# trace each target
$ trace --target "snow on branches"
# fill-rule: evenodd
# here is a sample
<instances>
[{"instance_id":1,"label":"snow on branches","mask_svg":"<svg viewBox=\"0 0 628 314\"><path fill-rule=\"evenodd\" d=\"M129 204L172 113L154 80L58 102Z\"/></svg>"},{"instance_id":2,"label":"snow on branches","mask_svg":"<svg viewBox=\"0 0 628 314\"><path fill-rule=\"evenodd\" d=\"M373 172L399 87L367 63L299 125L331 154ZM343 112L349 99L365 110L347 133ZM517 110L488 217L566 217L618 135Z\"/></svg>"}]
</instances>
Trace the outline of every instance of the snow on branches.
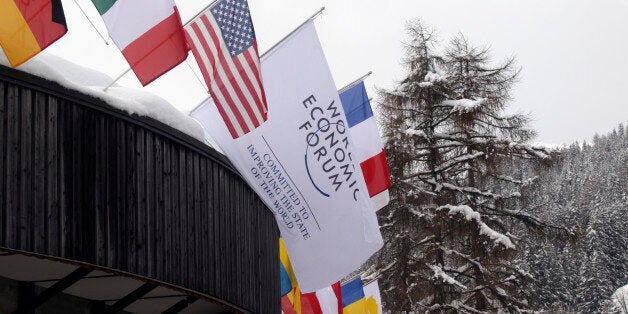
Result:
<instances>
[{"instance_id":1,"label":"snow on branches","mask_svg":"<svg viewBox=\"0 0 628 314\"><path fill-rule=\"evenodd\" d=\"M457 206L448 204L443 206L438 207L437 210L448 210L448 215L453 216L459 214L463 216L466 220L475 222L478 226L481 234L483 234L487 236L491 239L497 244L500 244L507 248L515 248L509 237L492 229L482 221L480 213L475 211L470 207L466 205L461 205Z\"/></svg>"},{"instance_id":2,"label":"snow on branches","mask_svg":"<svg viewBox=\"0 0 628 314\"><path fill-rule=\"evenodd\" d=\"M530 144L535 132L528 127L529 117L521 114L506 114L505 110L510 99L510 90L519 72L512 58L498 65L491 64L487 49L471 46L462 35L455 38L441 49L437 49L433 31L418 22L408 26L409 39L404 60L408 74L394 90L380 90L381 121L392 181L390 205L379 212L386 244L376 262L380 271L394 261L395 265L382 272L385 302L392 312L454 309L461 312L479 312L516 311L527 306L528 286L524 285L530 278L523 276L515 265L519 244L516 226L520 223L539 227L543 223L520 207L521 189L532 183L535 179L505 171L510 164L523 161L551 160L553 151L547 147Z\"/></svg>"}]
</instances>

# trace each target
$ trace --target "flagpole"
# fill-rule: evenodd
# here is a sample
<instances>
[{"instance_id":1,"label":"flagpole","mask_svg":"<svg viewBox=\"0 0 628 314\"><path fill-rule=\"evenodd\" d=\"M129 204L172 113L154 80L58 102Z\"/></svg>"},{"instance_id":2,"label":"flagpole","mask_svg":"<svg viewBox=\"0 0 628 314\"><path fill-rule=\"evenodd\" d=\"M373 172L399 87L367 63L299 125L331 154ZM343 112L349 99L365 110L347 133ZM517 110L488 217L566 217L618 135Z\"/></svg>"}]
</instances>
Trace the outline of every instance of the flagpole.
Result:
<instances>
[{"instance_id":1,"label":"flagpole","mask_svg":"<svg viewBox=\"0 0 628 314\"><path fill-rule=\"evenodd\" d=\"M339 95L340 94L356 85L357 84L372 75L372 71L369 71L369 72L357 79L348 84L342 88L338 90ZM210 96L209 96L204 99L192 110L189 112L191 113L198 109L200 107L208 100L212 97ZM373 98L369 98L369 102L371 102Z\"/></svg>"},{"instance_id":2,"label":"flagpole","mask_svg":"<svg viewBox=\"0 0 628 314\"><path fill-rule=\"evenodd\" d=\"M376 281L384 275L380 273L381 274L379 274L374 278L373 278L368 281L364 281L363 283L363 287L368 285Z\"/></svg>"},{"instance_id":3,"label":"flagpole","mask_svg":"<svg viewBox=\"0 0 628 314\"><path fill-rule=\"evenodd\" d=\"M88 17L86 13L76 0L73 0L75 4L79 9L91 25L105 43L107 45L109 45L109 43L108 39L105 38L96 27L89 17Z\"/></svg>"},{"instance_id":4,"label":"flagpole","mask_svg":"<svg viewBox=\"0 0 628 314\"><path fill-rule=\"evenodd\" d=\"M129 68L126 70L117 77L107 86L102 90L105 92L120 79L125 75L132 69L130 68Z\"/></svg>"},{"instance_id":5,"label":"flagpole","mask_svg":"<svg viewBox=\"0 0 628 314\"><path fill-rule=\"evenodd\" d=\"M285 36L269 49L260 56L260 60L262 58L269 53L288 38L300 29L304 25L318 16L322 14L322 13L325 9L324 5L316 12L297 27L287 35Z\"/></svg>"},{"instance_id":6,"label":"flagpole","mask_svg":"<svg viewBox=\"0 0 628 314\"><path fill-rule=\"evenodd\" d=\"M338 93L340 94L353 87L359 83L363 81L367 78L372 74L372 71L369 71L369 72L345 86L340 89L339 89Z\"/></svg>"},{"instance_id":7,"label":"flagpole","mask_svg":"<svg viewBox=\"0 0 628 314\"><path fill-rule=\"evenodd\" d=\"M269 49L260 56L260 59L264 56L266 55L274 49L284 41L292 35L308 22L319 16L325 9L325 7L321 7L318 11L313 14L301 24L280 40ZM195 107L189 112L191 113L195 111L201 107L205 102L211 98L211 96L209 96L204 99ZM365 77L369 75L370 75L370 73L365 76ZM207 7L211 6L211 4L208 6Z\"/></svg>"},{"instance_id":8,"label":"flagpole","mask_svg":"<svg viewBox=\"0 0 628 314\"><path fill-rule=\"evenodd\" d=\"M184 27L187 26L194 20L201 15L209 8L217 2L219 0L214 0L211 2L201 10L194 16L185 23L183 25Z\"/></svg>"},{"instance_id":9,"label":"flagpole","mask_svg":"<svg viewBox=\"0 0 628 314\"><path fill-rule=\"evenodd\" d=\"M218 1L219 0L215 0L201 10L196 15L186 22L183 26L184 27L188 26L191 22L201 15L210 7ZM105 92L116 82L125 75L131 70L130 66L129 68L117 77L113 82L103 89ZM198 105L195 109L198 107L209 98L208 96L202 103Z\"/></svg>"}]
</instances>

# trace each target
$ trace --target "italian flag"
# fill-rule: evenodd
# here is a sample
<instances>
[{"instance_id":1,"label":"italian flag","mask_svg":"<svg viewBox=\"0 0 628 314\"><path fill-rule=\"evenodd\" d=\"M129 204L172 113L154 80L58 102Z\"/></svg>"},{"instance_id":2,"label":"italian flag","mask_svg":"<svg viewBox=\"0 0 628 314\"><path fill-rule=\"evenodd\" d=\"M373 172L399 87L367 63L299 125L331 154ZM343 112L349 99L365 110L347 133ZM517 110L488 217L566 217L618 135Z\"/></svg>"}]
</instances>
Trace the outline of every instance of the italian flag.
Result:
<instances>
[{"instance_id":1,"label":"italian flag","mask_svg":"<svg viewBox=\"0 0 628 314\"><path fill-rule=\"evenodd\" d=\"M177 8L173 0L92 0L103 19L108 30L111 38L119 48L140 81L145 86L186 59L188 49L185 39L185 35Z\"/></svg>"}]
</instances>

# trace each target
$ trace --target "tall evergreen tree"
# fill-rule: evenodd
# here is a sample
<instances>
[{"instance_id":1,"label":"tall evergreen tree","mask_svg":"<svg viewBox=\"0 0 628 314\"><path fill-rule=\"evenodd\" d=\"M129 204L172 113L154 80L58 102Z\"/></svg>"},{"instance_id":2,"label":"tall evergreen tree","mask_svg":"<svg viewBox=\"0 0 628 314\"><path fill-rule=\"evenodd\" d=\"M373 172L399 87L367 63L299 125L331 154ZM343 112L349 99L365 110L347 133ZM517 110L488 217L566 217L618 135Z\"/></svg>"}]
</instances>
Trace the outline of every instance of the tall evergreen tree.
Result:
<instances>
[{"instance_id":1,"label":"tall evergreen tree","mask_svg":"<svg viewBox=\"0 0 628 314\"><path fill-rule=\"evenodd\" d=\"M502 166L520 159L545 159L550 156L547 150L527 144L534 134L527 126L529 118L521 114L508 115L503 112L510 98L510 90L518 75L513 58L497 66L490 65L488 50L471 46L462 35L454 38L445 48L443 54L437 54L434 33L419 22L408 24L409 42L406 46L407 75L395 90L380 90L383 129L392 178L391 203L379 213L386 244L371 270L381 277L382 291L386 308L392 311L456 311L466 313L521 310L528 307L529 275L519 267L516 257L519 248L514 226L521 223L534 228L543 223L519 207L520 188L530 182L529 178L512 176L502 172Z\"/></svg>"}]
</instances>

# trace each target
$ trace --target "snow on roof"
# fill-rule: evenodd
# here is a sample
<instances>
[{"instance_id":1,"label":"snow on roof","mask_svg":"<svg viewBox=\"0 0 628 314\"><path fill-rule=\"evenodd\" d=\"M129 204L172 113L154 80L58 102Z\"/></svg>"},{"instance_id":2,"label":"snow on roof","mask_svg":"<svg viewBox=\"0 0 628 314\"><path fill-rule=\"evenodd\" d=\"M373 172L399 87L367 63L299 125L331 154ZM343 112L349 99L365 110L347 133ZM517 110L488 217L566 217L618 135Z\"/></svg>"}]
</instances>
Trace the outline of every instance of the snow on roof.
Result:
<instances>
[{"instance_id":1,"label":"snow on roof","mask_svg":"<svg viewBox=\"0 0 628 314\"><path fill-rule=\"evenodd\" d=\"M17 68L17 69L58 83L67 88L101 99L113 107L124 111L130 114L135 114L152 118L172 127L200 141L205 143L205 137L203 128L198 122L180 111L159 96L139 89L124 87L115 84L105 92L102 90L114 80L106 74L73 63L60 57L44 52L42 52ZM10 66L4 53L0 52L0 64Z\"/></svg>"}]
</instances>

